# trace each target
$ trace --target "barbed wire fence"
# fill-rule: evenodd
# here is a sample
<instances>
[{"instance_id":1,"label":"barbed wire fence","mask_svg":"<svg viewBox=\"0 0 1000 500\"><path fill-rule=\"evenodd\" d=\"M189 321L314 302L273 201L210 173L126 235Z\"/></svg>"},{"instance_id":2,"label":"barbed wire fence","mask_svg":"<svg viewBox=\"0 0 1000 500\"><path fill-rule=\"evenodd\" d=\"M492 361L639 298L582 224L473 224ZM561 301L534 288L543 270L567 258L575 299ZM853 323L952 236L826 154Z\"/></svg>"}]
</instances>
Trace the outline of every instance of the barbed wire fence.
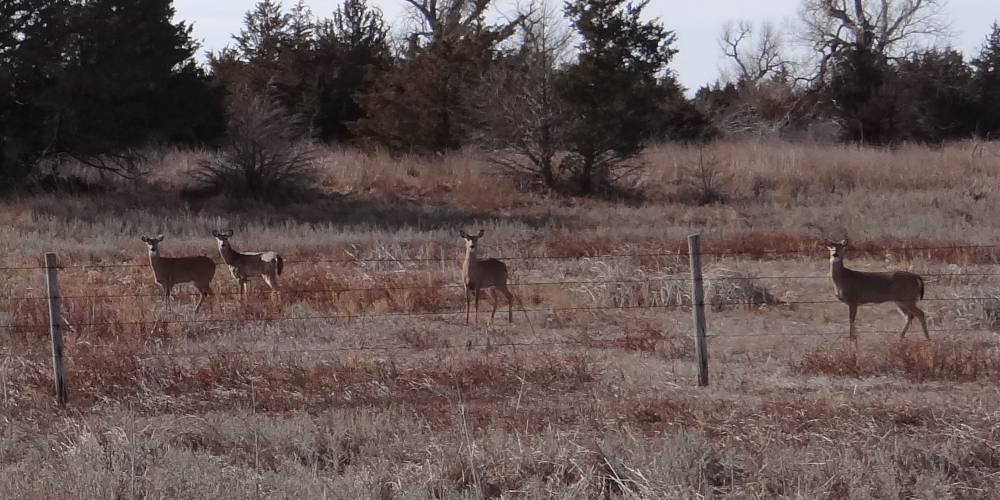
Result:
<instances>
[{"instance_id":1,"label":"barbed wire fence","mask_svg":"<svg viewBox=\"0 0 1000 500\"><path fill-rule=\"evenodd\" d=\"M701 256L731 257L740 256L823 255L812 249L733 251L701 251L696 234L686 250L678 249L658 252L604 253L564 255L508 255L497 258L509 261L561 261L668 258L689 260L690 277L675 275L636 279L601 279L515 282L510 287L521 288L556 286L647 286L670 283L691 288L690 292L672 303L655 303L520 308L525 313L568 313L653 310L691 311L693 315L693 335L699 385L708 385L708 339L732 337L828 337L845 335L844 331L800 331L723 333L709 332L705 324L704 307L717 308L755 305L745 300L705 300L700 289L704 281L714 282L749 283L755 280L830 280L829 274L803 275L722 276L704 277L699 264ZM162 293L108 293L59 295L59 273L112 269L147 268L148 264L131 263L59 264L54 253L45 254L45 265L24 265L0 267L0 275L15 272L43 272L46 278L46 293L21 296L0 296L0 303L43 302L48 305L49 321L0 323L0 331L15 332L48 330L51 341L54 389L58 401L63 405L68 399L62 331L65 326L77 329L91 327L261 323L303 321L359 320L383 318L460 316L466 310L339 313L289 316L266 316L243 318L222 317L113 321L85 321L67 322L62 315L62 301L86 300L111 301L119 299L164 297ZM383 352L485 348L571 347L575 346L598 347L623 341L622 337L614 338L468 342L464 345L451 345L416 347L407 345L367 345L309 348L163 350L145 352L143 356L189 358L223 356L253 356L358 352ZM441 289L463 289L464 285L456 283L435 283L374 286L325 286L316 288L282 289L280 293L295 297L330 294L418 291ZM935 252L988 252L992 261L1000 262L1000 245L954 245L877 248L869 247L854 251L864 254L927 254ZM434 263L452 266L454 259L442 257L395 257L285 260L286 264ZM921 277L936 279L986 278L1000 276L1000 272L920 272ZM927 297L922 300L934 302L997 301L1000 308L1000 296L974 295L947 297ZM782 300L777 303L783 306L839 304L837 299ZM984 328L930 328L930 332L942 334L992 332ZM888 334L899 332L883 330L863 330L860 334ZM216 296L237 296L240 292L218 292ZM198 293L175 293L172 297L192 297ZM89 344L93 349L109 349L115 346Z\"/></svg>"}]
</instances>

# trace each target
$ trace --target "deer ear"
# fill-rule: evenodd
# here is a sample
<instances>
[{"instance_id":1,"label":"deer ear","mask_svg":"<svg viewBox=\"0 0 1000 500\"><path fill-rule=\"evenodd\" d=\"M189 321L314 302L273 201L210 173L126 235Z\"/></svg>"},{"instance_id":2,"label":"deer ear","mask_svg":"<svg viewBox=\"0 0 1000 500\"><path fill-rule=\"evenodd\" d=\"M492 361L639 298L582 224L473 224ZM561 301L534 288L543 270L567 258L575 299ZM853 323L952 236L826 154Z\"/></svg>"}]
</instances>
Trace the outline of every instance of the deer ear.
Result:
<instances>
[{"instance_id":1,"label":"deer ear","mask_svg":"<svg viewBox=\"0 0 1000 500\"><path fill-rule=\"evenodd\" d=\"M485 231L482 229L481 229L478 234L478 237L482 237L484 235Z\"/></svg>"},{"instance_id":2,"label":"deer ear","mask_svg":"<svg viewBox=\"0 0 1000 500\"><path fill-rule=\"evenodd\" d=\"M227 237L232 237L234 233L233 232L231 229L227 229L223 234L222 232L223 236Z\"/></svg>"},{"instance_id":3,"label":"deer ear","mask_svg":"<svg viewBox=\"0 0 1000 500\"><path fill-rule=\"evenodd\" d=\"M465 238L469 237L468 236L467 234L464 230L460 230L459 233L460 237Z\"/></svg>"},{"instance_id":4,"label":"deer ear","mask_svg":"<svg viewBox=\"0 0 1000 500\"><path fill-rule=\"evenodd\" d=\"M840 243L842 246L847 247L849 244L849 240L846 238L844 238Z\"/></svg>"},{"instance_id":5,"label":"deer ear","mask_svg":"<svg viewBox=\"0 0 1000 500\"><path fill-rule=\"evenodd\" d=\"M142 236L141 235L140 240L144 242L148 242L148 238L146 236Z\"/></svg>"},{"instance_id":6,"label":"deer ear","mask_svg":"<svg viewBox=\"0 0 1000 500\"><path fill-rule=\"evenodd\" d=\"M156 236L156 241L162 241L164 239L164 235L162 234L158 234L157 238Z\"/></svg>"}]
</instances>

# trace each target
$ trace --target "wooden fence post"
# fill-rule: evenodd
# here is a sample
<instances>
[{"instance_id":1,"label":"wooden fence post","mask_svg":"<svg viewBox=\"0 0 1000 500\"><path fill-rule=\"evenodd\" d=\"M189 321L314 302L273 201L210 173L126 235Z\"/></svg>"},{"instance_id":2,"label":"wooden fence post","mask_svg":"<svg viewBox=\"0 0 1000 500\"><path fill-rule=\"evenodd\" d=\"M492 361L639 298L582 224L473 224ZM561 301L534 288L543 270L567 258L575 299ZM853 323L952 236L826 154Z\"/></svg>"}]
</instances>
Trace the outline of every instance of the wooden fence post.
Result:
<instances>
[{"instance_id":1,"label":"wooden fence post","mask_svg":"<svg viewBox=\"0 0 1000 500\"><path fill-rule=\"evenodd\" d=\"M61 312L58 279L58 267L56 253L45 253L46 284L50 322L50 331L52 350L53 376L57 401L61 405L65 405L68 400L63 359L63 342L61 328Z\"/></svg>"},{"instance_id":2,"label":"wooden fence post","mask_svg":"<svg viewBox=\"0 0 1000 500\"><path fill-rule=\"evenodd\" d=\"M698 372L698 386L705 386L709 385L708 370L708 356L705 324L703 279L701 267L700 250L700 235L695 234L688 237L689 252L692 281L692 305L695 334L696 360Z\"/></svg>"}]
</instances>

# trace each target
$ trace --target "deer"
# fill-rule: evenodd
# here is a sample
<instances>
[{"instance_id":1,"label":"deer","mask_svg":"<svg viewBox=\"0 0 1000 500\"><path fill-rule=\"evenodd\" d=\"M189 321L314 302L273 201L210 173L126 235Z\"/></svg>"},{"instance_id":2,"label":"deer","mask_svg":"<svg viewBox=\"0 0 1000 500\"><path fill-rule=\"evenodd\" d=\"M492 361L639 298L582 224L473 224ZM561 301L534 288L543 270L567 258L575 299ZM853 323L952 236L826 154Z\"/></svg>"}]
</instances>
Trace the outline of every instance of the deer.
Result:
<instances>
[{"instance_id":1,"label":"deer","mask_svg":"<svg viewBox=\"0 0 1000 500\"><path fill-rule=\"evenodd\" d=\"M506 297L508 304L508 321L512 324L513 295L507 287L508 269L505 263L493 258L480 260L477 255L477 246L479 239L483 237L485 231L481 229L476 236L467 234L464 230L460 230L459 234L465 241L466 252L462 266L463 280L466 290L467 307L465 324L469 325L469 319L471 296L475 296L476 323L478 320L478 313L480 294L480 290L492 288L493 307L490 320L492 324L498 305L497 291Z\"/></svg>"},{"instance_id":2,"label":"deer","mask_svg":"<svg viewBox=\"0 0 1000 500\"><path fill-rule=\"evenodd\" d=\"M900 334L901 341L904 337L914 318L919 319L926 340L930 340L924 312L917 306L917 302L923 299L925 288L923 278L916 274L908 272L864 272L848 269L844 264L844 255L849 243L846 238L838 242L825 241L825 247L830 251L831 277L838 299L849 306L849 339L856 341L855 319L859 305L893 302L907 320Z\"/></svg>"},{"instance_id":3,"label":"deer","mask_svg":"<svg viewBox=\"0 0 1000 500\"><path fill-rule=\"evenodd\" d=\"M141 240L147 245L149 260L155 280L164 290L168 308L170 308L171 292L174 285L189 282L193 283L200 293L200 298L195 309L195 314L199 311L206 297L213 294L210 286L216 271L216 263L210 258L206 256L172 257L162 257L159 252L159 243L163 241L164 236L160 234L155 237L142 236Z\"/></svg>"},{"instance_id":4,"label":"deer","mask_svg":"<svg viewBox=\"0 0 1000 500\"><path fill-rule=\"evenodd\" d=\"M248 282L251 277L260 276L268 286L274 294L278 287L277 277L283 272L283 259L277 252L271 251L247 253L238 252L232 246L229 240L234 234L232 230L222 232L212 231L213 235L216 239L222 259L228 266L232 275L237 280L240 296L245 295L248 291Z\"/></svg>"}]
</instances>

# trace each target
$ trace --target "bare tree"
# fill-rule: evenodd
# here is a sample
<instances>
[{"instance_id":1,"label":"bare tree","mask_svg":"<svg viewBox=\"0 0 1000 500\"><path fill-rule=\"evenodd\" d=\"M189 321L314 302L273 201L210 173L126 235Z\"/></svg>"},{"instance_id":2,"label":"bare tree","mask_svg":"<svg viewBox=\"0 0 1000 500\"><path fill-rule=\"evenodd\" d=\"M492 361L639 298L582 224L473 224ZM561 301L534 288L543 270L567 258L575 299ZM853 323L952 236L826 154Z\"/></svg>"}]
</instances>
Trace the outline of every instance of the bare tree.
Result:
<instances>
[{"instance_id":1,"label":"bare tree","mask_svg":"<svg viewBox=\"0 0 1000 500\"><path fill-rule=\"evenodd\" d=\"M437 42L442 40L460 38L481 27L482 21L493 0L404 0L411 8L415 18L420 27L411 33L411 43L422 44L421 38L428 42ZM516 24L515 20L508 27L513 28Z\"/></svg>"},{"instance_id":2,"label":"bare tree","mask_svg":"<svg viewBox=\"0 0 1000 500\"><path fill-rule=\"evenodd\" d=\"M479 88L474 111L481 123L479 142L489 150L489 160L512 174L524 174L552 189L558 185L557 156L561 148L559 121L563 111L562 104L554 89L557 68L568 59L572 49L573 32L565 23L558 9L547 0L531 0L527 5L519 6L519 44L517 52L501 64L492 68Z\"/></svg>"},{"instance_id":3,"label":"bare tree","mask_svg":"<svg viewBox=\"0 0 1000 500\"><path fill-rule=\"evenodd\" d=\"M728 104L713 110L713 121L718 129L731 136L766 136L776 134L787 118L796 98L794 85L790 77L793 71L793 61L786 56L786 40L784 35L773 23L767 22L756 25L749 21L742 21L725 24L718 41L720 49L729 63L723 70L723 79L730 80Z\"/></svg>"},{"instance_id":4,"label":"bare tree","mask_svg":"<svg viewBox=\"0 0 1000 500\"><path fill-rule=\"evenodd\" d=\"M945 0L803 0L800 16L803 26L801 35L818 59L813 74L806 78L812 81L825 79L829 63L834 56L848 49L862 50L884 58L901 59L913 53L924 42L935 42L950 35L948 22L944 15Z\"/></svg>"},{"instance_id":5,"label":"bare tree","mask_svg":"<svg viewBox=\"0 0 1000 500\"><path fill-rule=\"evenodd\" d=\"M719 41L720 48L730 61L735 81L742 83L756 83L769 77L788 72L790 64L784 55L784 42L783 35L771 22L763 22L758 29L750 21L742 20L735 24L726 23Z\"/></svg>"}]
</instances>

